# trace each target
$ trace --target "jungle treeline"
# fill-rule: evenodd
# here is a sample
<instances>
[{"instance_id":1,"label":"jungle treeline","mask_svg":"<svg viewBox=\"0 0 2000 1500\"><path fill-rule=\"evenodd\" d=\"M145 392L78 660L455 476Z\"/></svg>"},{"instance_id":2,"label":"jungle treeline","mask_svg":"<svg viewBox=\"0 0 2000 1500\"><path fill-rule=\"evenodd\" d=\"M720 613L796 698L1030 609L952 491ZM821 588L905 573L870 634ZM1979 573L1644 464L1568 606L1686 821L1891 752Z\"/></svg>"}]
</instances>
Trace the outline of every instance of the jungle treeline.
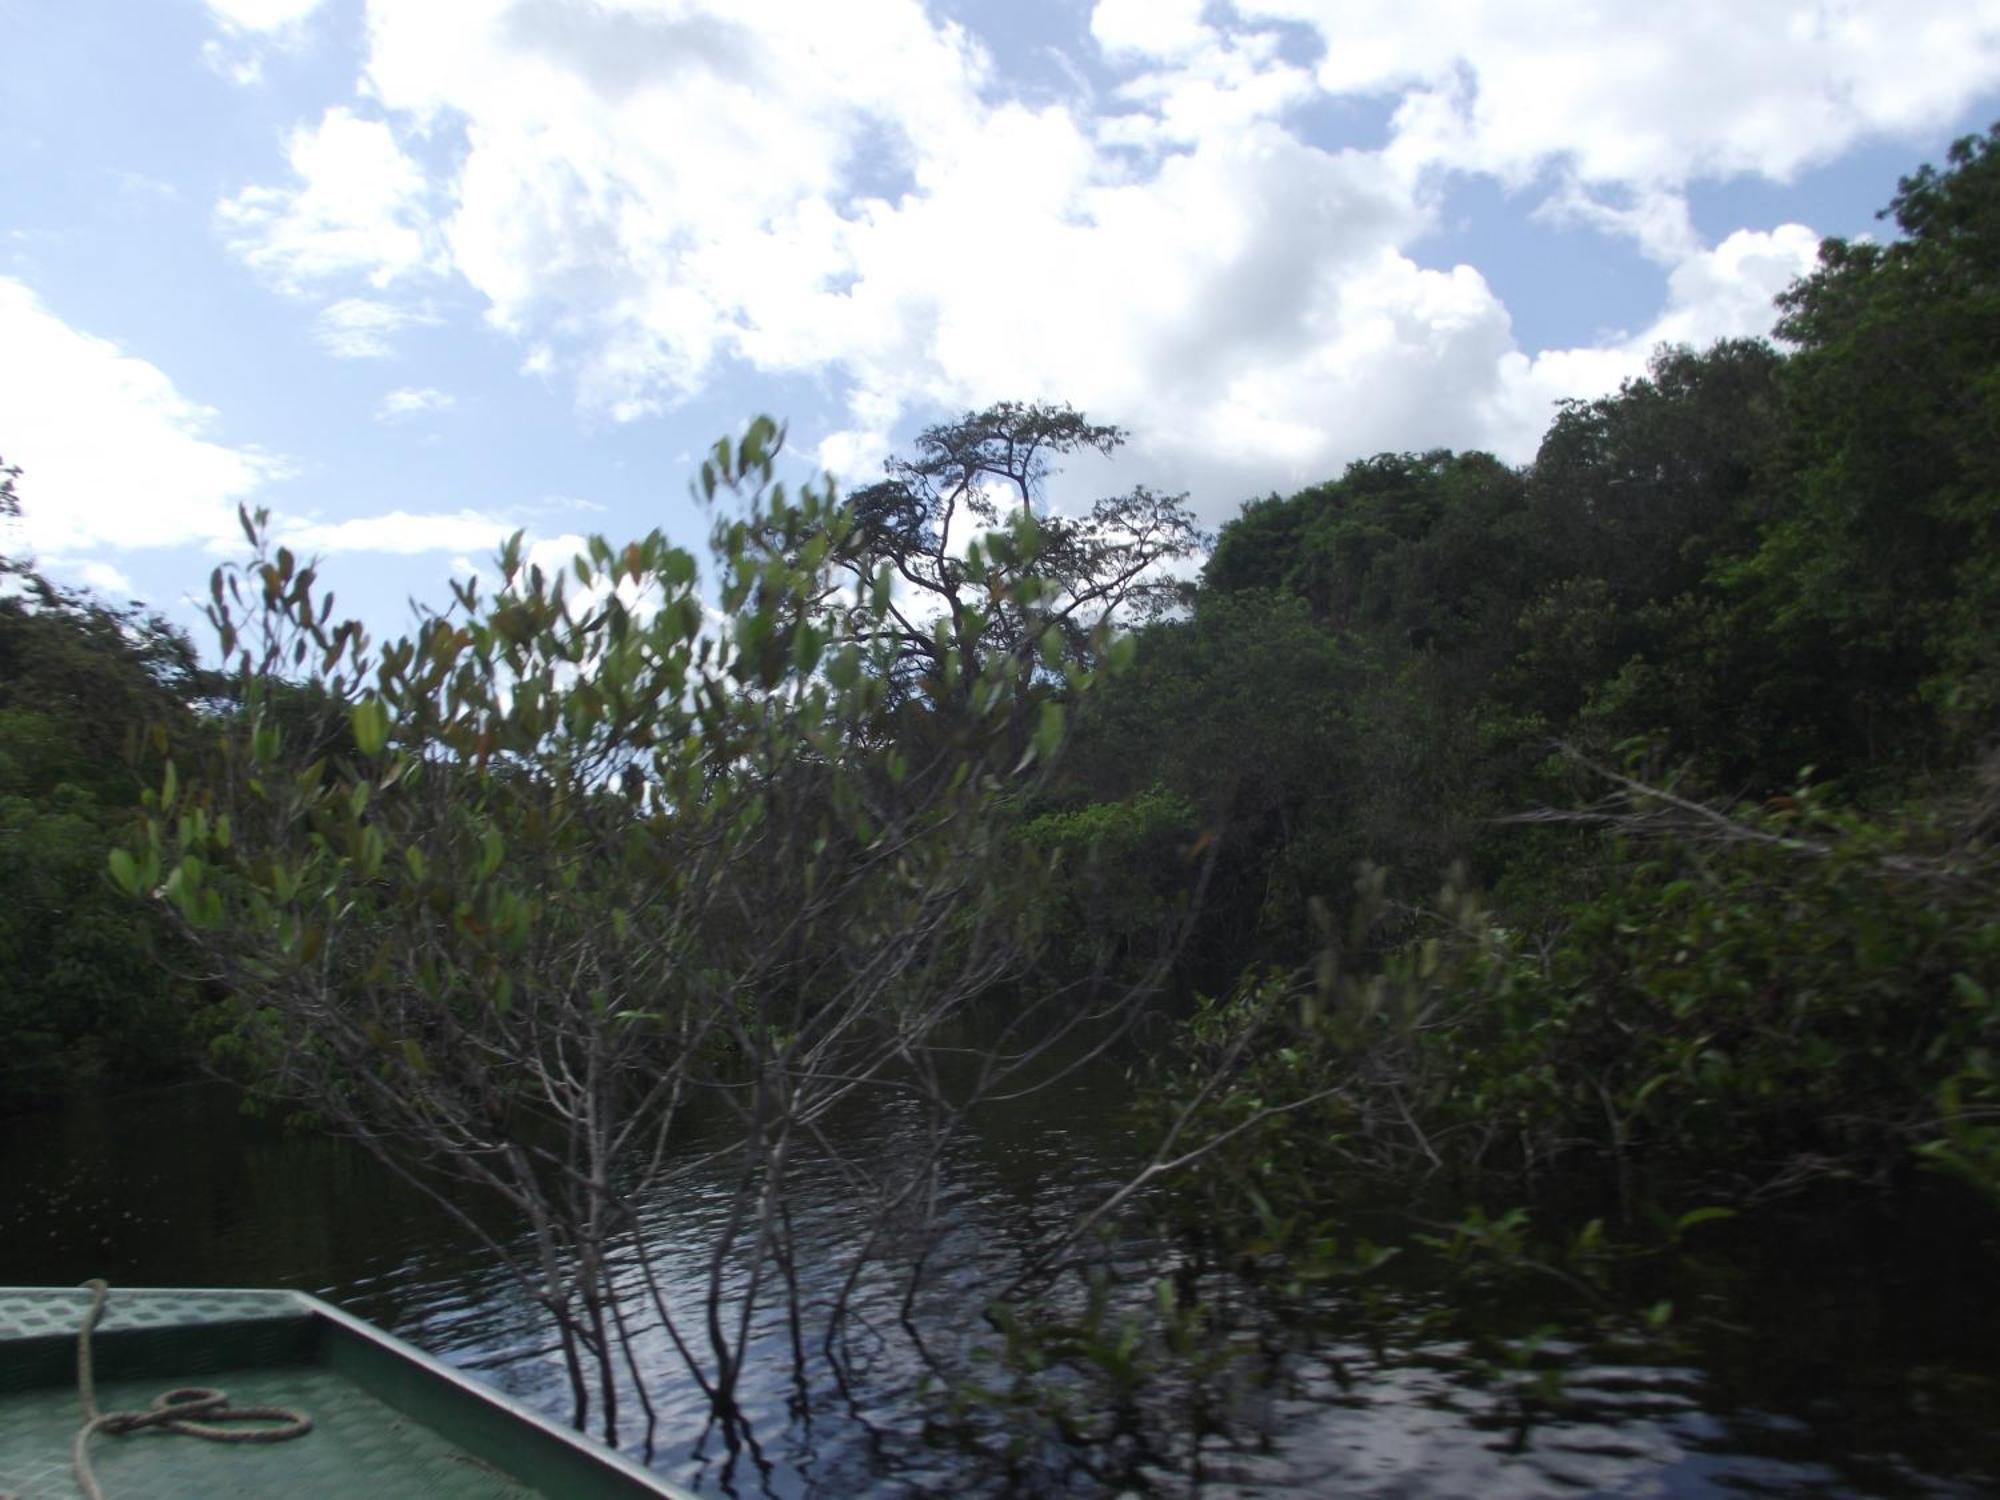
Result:
<instances>
[{"instance_id":1,"label":"jungle treeline","mask_svg":"<svg viewBox=\"0 0 2000 1500\"><path fill-rule=\"evenodd\" d=\"M1778 298L1773 338L1658 350L1647 373L1604 399L1562 403L1532 463L1516 468L1477 451L1380 454L1300 493L1253 501L1221 529L1183 613L1143 628L1132 670L1106 683L1080 724L1062 797L1031 829L1069 857L1072 931L1138 953L1174 930L1194 1015L1153 1099L1178 1142L1231 1137L1196 1169L1187 1220L1224 1245L1301 1249L1346 1199L1437 1184L1461 1202L1524 1203L1554 1178L1614 1205L1743 1208L1832 1186L1843 1195L1941 1192L1990 1231L2000 1196L2000 759L2000 134L1967 139L1899 184L1881 242L1824 241L1817 269ZM1232 1082L1199 1092L1225 1063Z\"/></svg>"},{"instance_id":2,"label":"jungle treeline","mask_svg":"<svg viewBox=\"0 0 2000 1500\"><path fill-rule=\"evenodd\" d=\"M1473 451L1381 454L1293 495L1254 500L1206 539L1182 503L1140 491L1087 520L1044 528L1042 612L1041 716L1014 723L1007 751L1067 741L1011 835L1045 863L1042 966L1053 981L1164 970L1152 1110L1180 1131L1230 1138L1198 1165L1204 1222L1309 1224L1311 1207L1370 1172L1529 1182L1569 1167L1619 1188L1669 1181L1684 1202L1751 1203L1829 1179L1892 1190L1916 1177L2000 1196L2000 881L1992 848L2000 791L2000 134L1968 139L1900 183L1881 242L1825 241L1818 268L1779 298L1772 338L1658 350L1647 373L1604 399L1563 403L1528 465ZM0 1105L20 1107L85 1081L131 1083L198 1067L218 1006L164 912L120 892L105 863L170 757L193 764L238 690L158 615L58 587L15 560L0 616ZM1003 609L959 619L965 577L933 541L940 495L967 442L1030 434L1052 454L1114 444L1119 434L1055 408L1003 406L930 431L885 482L852 496L857 532L900 571L899 593L958 622L908 630L886 730L928 757L954 734L949 684L974 681L979 653L1018 651ZM1096 650L1087 623L1122 608L1121 666L1071 703L1061 667ZM1176 1070L1207 1079L1197 1118L1176 1116ZM7 481L6 506L33 504L33 474ZM1018 499L1029 502L1046 471L1022 470Z\"/></svg>"}]
</instances>

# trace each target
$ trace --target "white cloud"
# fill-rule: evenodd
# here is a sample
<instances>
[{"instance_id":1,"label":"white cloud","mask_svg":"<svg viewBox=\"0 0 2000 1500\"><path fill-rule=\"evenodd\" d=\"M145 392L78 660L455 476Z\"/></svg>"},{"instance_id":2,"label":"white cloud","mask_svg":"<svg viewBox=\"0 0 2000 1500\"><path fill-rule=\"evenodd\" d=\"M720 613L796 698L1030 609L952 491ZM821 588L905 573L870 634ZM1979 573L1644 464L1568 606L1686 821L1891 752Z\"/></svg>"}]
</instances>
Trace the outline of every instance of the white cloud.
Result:
<instances>
[{"instance_id":1,"label":"white cloud","mask_svg":"<svg viewBox=\"0 0 2000 1500\"><path fill-rule=\"evenodd\" d=\"M388 125L340 107L329 109L316 126L298 128L287 141L287 159L297 182L283 187L251 186L217 205L217 218L232 249L249 265L286 290L299 292L336 278L359 277L378 290L438 264L438 245L425 203L430 191L421 167L401 149Z\"/></svg>"},{"instance_id":2,"label":"white cloud","mask_svg":"<svg viewBox=\"0 0 2000 1500\"><path fill-rule=\"evenodd\" d=\"M334 302L323 309L314 324L314 338L328 353L340 358L386 358L394 354L393 336L406 327L438 325L442 320L428 308L405 306L368 298L350 297Z\"/></svg>"},{"instance_id":3,"label":"white cloud","mask_svg":"<svg viewBox=\"0 0 2000 1500\"><path fill-rule=\"evenodd\" d=\"M269 32L297 25L319 7L323 0L207 0L209 12L224 26L238 31Z\"/></svg>"},{"instance_id":4,"label":"white cloud","mask_svg":"<svg viewBox=\"0 0 2000 1500\"><path fill-rule=\"evenodd\" d=\"M1311 72L1282 60L1276 37L1268 33L1224 33L1196 25L1170 55L1151 62L1117 89L1114 98L1134 109L1100 116L1093 127L1102 146L1133 145L1155 149L1193 145L1279 117L1314 96ZM1167 19L1170 12L1150 18L1155 25Z\"/></svg>"},{"instance_id":5,"label":"white cloud","mask_svg":"<svg viewBox=\"0 0 2000 1500\"><path fill-rule=\"evenodd\" d=\"M458 268L490 301L493 321L530 341L530 369L576 368L583 401L619 420L643 416L701 386L727 358L772 372L842 371L855 425L825 440L820 456L848 473L877 459L904 411L1013 395L1048 396L1183 434L1176 444L1308 465L1338 442L1443 429L1422 407L1423 350L1464 338L1489 345L1505 320L1476 274L1423 271L1394 251L1427 222L1407 180L1382 159L1309 147L1273 121L1311 85L1265 38L1191 49L1178 67L1134 82L1110 121L984 97L988 64L960 31L932 23L917 6L879 0L867 6L660 20L626 7L378 6L373 14L368 82L384 107L426 129L455 116L469 144L447 237ZM1399 383L1338 367L1346 356L1378 354L1407 370ZM789 85L780 95L748 87L753 57ZM1159 38L1162 18L1132 11L1121 24ZM1310 409L1313 396L1344 403L1345 415Z\"/></svg>"},{"instance_id":6,"label":"white cloud","mask_svg":"<svg viewBox=\"0 0 2000 1500\"><path fill-rule=\"evenodd\" d=\"M1747 172L1782 177L1868 137L1935 128L2000 79L2000 11L1955 0L1905 0L1895 17L1860 1L1711 0L1645 9L1554 0L1102 0L1089 22L1114 86L1033 105L1010 96L978 40L913 0L774 0L750 7L710 0L371 0L360 92L381 120L338 109L292 139L293 185L245 190L222 213L247 261L285 286L364 278L381 288L448 267L486 300L488 321L521 341L524 374L573 377L582 405L621 421L665 410L731 369L835 377L848 415L815 449L828 466L864 478L909 417L1009 397L1063 399L1134 429L1133 459L1159 484L1195 486L1213 508L1378 448L1490 442L1514 455L1542 429L1554 396L1596 394L1641 368L1652 341L1767 328L1769 294L1809 261L1804 228L1739 233L1709 248L1687 212L1689 182ZM1521 350L1507 311L1475 266L1424 266L1416 251L1453 172L1552 187L1543 212L1630 239L1661 268L1661 312L1654 325L1582 350ZM1327 151L1304 139L1303 105L1379 98L1394 111L1384 149ZM321 334L338 353L385 353L393 305L357 296L327 311ZM455 150L449 174L428 182L405 144ZM1302 23L1325 45L1306 59L1271 24Z\"/></svg>"},{"instance_id":7,"label":"white cloud","mask_svg":"<svg viewBox=\"0 0 2000 1500\"><path fill-rule=\"evenodd\" d=\"M950 142L978 129L974 102L987 64L968 38L904 0L732 9L693 5L671 13L637 6L441 1L373 8L367 85L385 107L423 127L447 118L462 125L468 145L447 234L456 269L489 300L492 321L572 350L588 403L632 417L699 385L719 358L740 352L767 364L801 356L805 337L787 332L786 319L803 312L819 330L842 321L837 289L855 270L844 244L866 195L855 187L856 176L895 181L946 163Z\"/></svg>"},{"instance_id":8,"label":"white cloud","mask_svg":"<svg viewBox=\"0 0 2000 1500\"><path fill-rule=\"evenodd\" d=\"M1768 232L1737 230L1712 250L1689 255L1670 273L1668 308L1649 332L1654 342L1689 343L1700 347L1718 338L1766 335L1774 322L1773 299L1799 277L1811 272L1817 261L1819 237L1806 226L1793 223Z\"/></svg>"},{"instance_id":9,"label":"white cloud","mask_svg":"<svg viewBox=\"0 0 2000 1500\"><path fill-rule=\"evenodd\" d=\"M818 467L853 484L867 483L878 476L884 462L891 456L892 446L887 433L881 427L871 428L862 427L839 430L823 438L813 449Z\"/></svg>"},{"instance_id":10,"label":"white cloud","mask_svg":"<svg viewBox=\"0 0 2000 1500\"><path fill-rule=\"evenodd\" d=\"M304 44L307 18L320 7L324 0L208 0L208 10L221 34L202 43L201 58L214 72L243 87L263 81L265 60L272 51L293 52Z\"/></svg>"},{"instance_id":11,"label":"white cloud","mask_svg":"<svg viewBox=\"0 0 2000 1500\"><path fill-rule=\"evenodd\" d=\"M2000 75L2000 9L1964 0L1820 0L1684 0L1676 5L1632 6L1585 0L1234 0L1245 18L1304 22L1325 47L1316 69L1320 87L1335 95L1399 95L1395 149L1424 162L1520 179L1561 158L1588 183L1664 184L1747 172L1782 178L1834 156L1867 135L1935 129L1957 116Z\"/></svg>"},{"instance_id":12,"label":"white cloud","mask_svg":"<svg viewBox=\"0 0 2000 1500\"><path fill-rule=\"evenodd\" d=\"M523 562L551 572L567 569L572 558L587 551L587 538L573 531L542 536L510 514L468 507L452 512L415 512L403 509L337 520L273 515L272 537L300 554L322 556L357 552L402 555L449 553L455 574L484 574L504 542L517 531L524 531ZM552 509L599 509L589 501L554 496L543 504Z\"/></svg>"},{"instance_id":13,"label":"white cloud","mask_svg":"<svg viewBox=\"0 0 2000 1500\"><path fill-rule=\"evenodd\" d=\"M1700 252L1703 242L1693 223L1686 194L1676 189L1649 187L1618 193L1593 192L1571 177L1536 210L1534 217L1544 222L1581 224L1611 235L1629 238L1643 254L1661 264L1672 265Z\"/></svg>"},{"instance_id":14,"label":"white cloud","mask_svg":"<svg viewBox=\"0 0 2000 1500\"><path fill-rule=\"evenodd\" d=\"M1157 57L1185 57L1213 43L1215 33L1201 22L1205 0L1098 0L1091 13L1090 30L1097 42L1109 52L1132 52Z\"/></svg>"},{"instance_id":15,"label":"white cloud","mask_svg":"<svg viewBox=\"0 0 2000 1500\"><path fill-rule=\"evenodd\" d=\"M455 405L455 397L449 393L433 388L402 387L385 393L375 411L377 420L388 422L404 420L415 416L447 410Z\"/></svg>"},{"instance_id":16,"label":"white cloud","mask_svg":"<svg viewBox=\"0 0 2000 1500\"><path fill-rule=\"evenodd\" d=\"M128 599L135 596L136 590L129 576L116 566L100 559L86 559L72 565L72 571L90 588L111 596Z\"/></svg>"},{"instance_id":17,"label":"white cloud","mask_svg":"<svg viewBox=\"0 0 2000 1500\"><path fill-rule=\"evenodd\" d=\"M213 436L218 414L181 393L163 371L103 338L71 328L19 281L0 277L0 412L0 454L23 467L21 529L30 548L51 560L104 548L133 548L240 540L236 507L253 500L261 487L289 471L285 462L253 447L228 445Z\"/></svg>"},{"instance_id":18,"label":"white cloud","mask_svg":"<svg viewBox=\"0 0 2000 1500\"><path fill-rule=\"evenodd\" d=\"M1790 223L1770 232L1736 231L1712 251L1694 251L1671 270L1667 306L1653 323L1636 334L1601 347L1546 351L1532 357L1513 351L1500 360L1498 383L1483 403L1484 441L1502 456L1519 461L1531 458L1556 401L1569 397L1591 398L1613 392L1622 381L1641 375L1653 351L1664 342L1701 347L1722 338L1766 336L1773 322L1772 299L1795 279L1811 270L1817 259L1818 237L1807 227Z\"/></svg>"},{"instance_id":19,"label":"white cloud","mask_svg":"<svg viewBox=\"0 0 2000 1500\"><path fill-rule=\"evenodd\" d=\"M470 508L448 513L396 511L330 521L273 516L273 536L299 553L317 555L356 552L414 555L433 552L478 553L493 551L518 528L517 523L495 514Z\"/></svg>"}]
</instances>

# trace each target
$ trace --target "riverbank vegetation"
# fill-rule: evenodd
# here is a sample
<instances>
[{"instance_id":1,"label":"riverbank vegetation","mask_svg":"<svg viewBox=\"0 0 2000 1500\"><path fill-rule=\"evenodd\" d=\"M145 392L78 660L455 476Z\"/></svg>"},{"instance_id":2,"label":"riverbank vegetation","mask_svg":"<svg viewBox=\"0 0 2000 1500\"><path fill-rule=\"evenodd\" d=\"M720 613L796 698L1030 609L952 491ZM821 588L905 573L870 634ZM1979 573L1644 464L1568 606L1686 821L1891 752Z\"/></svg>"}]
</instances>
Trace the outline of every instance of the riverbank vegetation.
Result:
<instances>
[{"instance_id":1,"label":"riverbank vegetation","mask_svg":"<svg viewBox=\"0 0 2000 1500\"><path fill-rule=\"evenodd\" d=\"M1150 1229L1179 1252L1158 1307L1112 1317L1083 1283L1010 1324L1004 1381L982 1388L1008 1422L954 1430L1067 1464L1081 1430L1113 1483L1198 1462L1201 1428L1227 1428L1227 1391L1290 1350L1354 1338L1375 1350L1451 1337L1528 1418L1559 1404L1563 1347L1655 1348L1702 1335L1700 1311L1663 1296L1796 1231L1798 1214L1930 1225L1990 1252L2000 1244L2000 761L1995 761L2000 401L2000 150L1989 136L1902 183L1891 244L1825 244L1819 269L1779 299L1778 343L1661 350L1645 379L1560 410L1533 465L1516 471L1479 454L1384 455L1297 495L1253 503L1222 531L1184 618L1153 625L1081 728L1059 819L1107 828L1144 825L1166 808L1215 842L1213 871L1183 959L1205 993L1143 1094L1153 1140ZM1135 1386L1176 1395L1149 1408Z\"/></svg>"},{"instance_id":2,"label":"riverbank vegetation","mask_svg":"<svg viewBox=\"0 0 2000 1500\"><path fill-rule=\"evenodd\" d=\"M2000 132L1903 181L1884 244L1835 242L1778 303L1775 339L1667 349L1614 395L1561 405L1532 464L1451 452L1381 455L1201 534L1185 501L1140 489L1067 519L1042 499L1052 464L1121 439L1064 407L1003 405L927 431L881 482L847 497L777 484L773 425L716 446L699 485L717 515L708 567L658 534L545 574L510 547L495 594L471 586L385 646L333 615L313 568L249 530L256 561L216 575L210 614L234 671L210 678L168 627L34 580L0 602L0 834L16 902L5 919L7 1087L22 1093L88 1067L127 1077L202 1029L230 1064L421 1178L441 1167L504 1200L533 1235L494 1240L560 1327L577 1404L608 1434L650 1410L625 1320L665 1329L727 1428L755 1305L794 1293L785 1177L838 1109L908 1110L910 1153L894 1170L852 1161L858 1221L849 1294L909 1306L936 1218L937 1155L989 1100L1111 1045L1139 1047L1135 1174L996 1296L984 1375L935 1350L946 1432L1027 1471L1050 1444L1108 1483L1135 1484L1227 1410L1227 1390L1336 1325L1386 1345L1480 1310L1474 1350L1526 1421L1561 1397L1551 1349L1579 1328L1634 1344L1685 1337L1664 1264L1741 1254L1803 1202L1941 1223L1990 1248L2000 1216ZM638 1212L670 1179L663 1143L693 1103L726 1114L736 1197L702 1308L666 1305ZM792 1357L849 1375L850 1296L791 1312ZM1136 1244L1149 1247L1149 1291L1120 1297Z\"/></svg>"},{"instance_id":3,"label":"riverbank vegetation","mask_svg":"<svg viewBox=\"0 0 2000 1500\"><path fill-rule=\"evenodd\" d=\"M204 996L174 972L186 960L162 914L135 905L106 883L106 859L168 757L192 746L205 683L190 640L155 613L57 586L21 564L0 557L0 890L0 1116L90 1080L129 1084L183 1075L195 1066L200 1048L186 1023ZM15 471L0 463L0 526L14 506Z\"/></svg>"}]
</instances>

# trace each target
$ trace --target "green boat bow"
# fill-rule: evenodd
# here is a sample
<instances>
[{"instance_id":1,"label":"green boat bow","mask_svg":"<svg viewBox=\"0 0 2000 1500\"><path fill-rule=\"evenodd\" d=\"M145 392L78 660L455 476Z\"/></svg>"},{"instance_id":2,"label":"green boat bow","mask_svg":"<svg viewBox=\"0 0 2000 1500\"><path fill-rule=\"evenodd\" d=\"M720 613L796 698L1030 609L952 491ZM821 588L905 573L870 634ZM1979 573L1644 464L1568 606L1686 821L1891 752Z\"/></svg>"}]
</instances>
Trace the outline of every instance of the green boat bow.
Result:
<instances>
[{"instance_id":1,"label":"green boat bow","mask_svg":"<svg viewBox=\"0 0 2000 1500\"><path fill-rule=\"evenodd\" d=\"M114 1289L79 1366L79 1333L92 1311L93 1288L0 1288L0 1498L50 1500L83 1494L92 1468L105 1500L192 1500L231 1495L385 1500L419 1495L449 1500L541 1496L571 1500L689 1496L677 1486L318 1298L283 1290ZM225 1393L226 1410L204 1400ZM171 1412L154 1416L155 1403L171 1403Z\"/></svg>"}]
</instances>

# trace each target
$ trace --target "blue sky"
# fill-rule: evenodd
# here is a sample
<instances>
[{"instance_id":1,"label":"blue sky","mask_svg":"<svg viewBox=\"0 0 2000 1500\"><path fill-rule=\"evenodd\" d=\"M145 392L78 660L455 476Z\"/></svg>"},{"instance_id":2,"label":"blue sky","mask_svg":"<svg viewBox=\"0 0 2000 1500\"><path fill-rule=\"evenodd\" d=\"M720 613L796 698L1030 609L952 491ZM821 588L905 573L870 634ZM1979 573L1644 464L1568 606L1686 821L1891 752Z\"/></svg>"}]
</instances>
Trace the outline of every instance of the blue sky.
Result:
<instances>
[{"instance_id":1,"label":"blue sky","mask_svg":"<svg viewBox=\"0 0 2000 1500\"><path fill-rule=\"evenodd\" d=\"M1650 8L1559 0L441 0L0 0L9 53L0 137L0 455L23 466L24 514L4 544L58 576L187 612L214 562L237 553L236 504L268 505L282 537L323 556L342 601L384 624L520 527L551 558L585 532L706 531L686 496L691 457L761 410L788 420L797 463L863 482L923 422L1002 398L1067 400L1133 434L1116 460L1064 477L1066 499L1141 482L1189 494L1210 521L1383 448L1479 446L1525 461L1555 399L1614 390L1656 343L1766 331L1770 296L1809 265L1819 235L1869 233L1898 176L2000 114L2000 4L1992 0L1701 0Z\"/></svg>"}]
</instances>

